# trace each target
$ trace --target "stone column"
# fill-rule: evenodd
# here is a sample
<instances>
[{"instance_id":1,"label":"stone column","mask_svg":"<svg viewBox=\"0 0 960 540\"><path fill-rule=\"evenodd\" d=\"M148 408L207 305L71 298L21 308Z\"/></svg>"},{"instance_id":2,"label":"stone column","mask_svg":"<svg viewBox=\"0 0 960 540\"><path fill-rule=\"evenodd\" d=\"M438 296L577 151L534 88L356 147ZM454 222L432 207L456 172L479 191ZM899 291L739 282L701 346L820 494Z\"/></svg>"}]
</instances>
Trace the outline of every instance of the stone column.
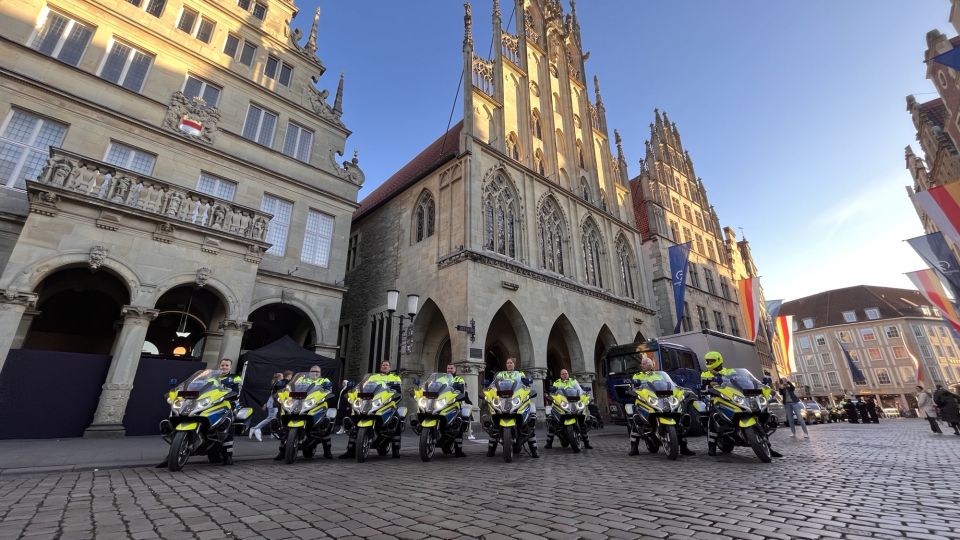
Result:
<instances>
[{"instance_id":1,"label":"stone column","mask_svg":"<svg viewBox=\"0 0 960 540\"><path fill-rule=\"evenodd\" d=\"M401 379L401 385L403 389L402 402L408 409L408 415L417 413L417 406L412 397L410 390L417 386L417 381L422 382L424 374L421 370L402 368L398 373Z\"/></svg>"},{"instance_id":2,"label":"stone column","mask_svg":"<svg viewBox=\"0 0 960 540\"><path fill-rule=\"evenodd\" d=\"M84 437L101 438L122 437L125 433L122 423L130 393L132 389L145 338L150 322L159 315L159 310L129 305L122 308L123 322L113 348L114 352L106 380L103 385L97 409L92 424L84 431Z\"/></svg>"},{"instance_id":3,"label":"stone column","mask_svg":"<svg viewBox=\"0 0 960 540\"><path fill-rule=\"evenodd\" d=\"M535 367L524 370L527 376L533 379L533 387L537 394L536 398L533 398L537 408L537 422L539 424L545 421L545 416L544 395L545 390L544 385L544 380L547 374L547 368Z\"/></svg>"},{"instance_id":4,"label":"stone column","mask_svg":"<svg viewBox=\"0 0 960 540\"><path fill-rule=\"evenodd\" d=\"M37 294L20 292L15 289L0 290L0 372L1 374L10 349L14 346L23 317L26 311L35 307L37 300Z\"/></svg>"},{"instance_id":5,"label":"stone column","mask_svg":"<svg viewBox=\"0 0 960 540\"><path fill-rule=\"evenodd\" d=\"M463 377L465 384L465 389L473 404L471 415L472 422L468 433L472 436L483 435L483 430L479 423L480 421L480 413L482 401L480 381L480 377L484 369L484 362L468 361L454 361L459 376Z\"/></svg>"},{"instance_id":6,"label":"stone column","mask_svg":"<svg viewBox=\"0 0 960 540\"><path fill-rule=\"evenodd\" d=\"M211 364L208 359L207 368L215 368L220 359L226 358L232 360L235 368L237 366L237 362L241 349L243 333L253 326L249 321L231 320L225 320L220 323L220 328L223 332L219 358L218 358Z\"/></svg>"},{"instance_id":7,"label":"stone column","mask_svg":"<svg viewBox=\"0 0 960 540\"><path fill-rule=\"evenodd\" d=\"M22 348L30 328L34 320L40 316L42 312L31 309L27 309L22 316L21 322L18 328L11 347L15 349Z\"/></svg>"},{"instance_id":8,"label":"stone column","mask_svg":"<svg viewBox=\"0 0 960 540\"><path fill-rule=\"evenodd\" d=\"M222 342L223 333L216 330L209 330L205 332L205 340L202 359L206 366L211 367L215 367L219 361Z\"/></svg>"}]
</instances>

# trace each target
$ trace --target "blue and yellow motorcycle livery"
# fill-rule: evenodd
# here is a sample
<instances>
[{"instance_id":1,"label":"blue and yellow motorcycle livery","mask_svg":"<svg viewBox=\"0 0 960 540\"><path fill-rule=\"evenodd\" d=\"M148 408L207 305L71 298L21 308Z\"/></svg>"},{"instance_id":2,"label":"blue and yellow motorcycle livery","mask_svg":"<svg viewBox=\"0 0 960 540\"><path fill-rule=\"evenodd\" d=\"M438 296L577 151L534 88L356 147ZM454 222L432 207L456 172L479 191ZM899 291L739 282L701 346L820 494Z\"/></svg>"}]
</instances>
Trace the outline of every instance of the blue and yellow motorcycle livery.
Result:
<instances>
[{"instance_id":1,"label":"blue and yellow motorcycle livery","mask_svg":"<svg viewBox=\"0 0 960 540\"><path fill-rule=\"evenodd\" d=\"M279 427L275 434L284 442L284 461L289 464L294 463L299 449L305 458L309 459L314 456L317 445L323 443L325 455L330 456L330 437L337 413L336 406L331 407L331 399L334 398L332 383L329 379L312 375L308 372L302 372L293 376L291 380L277 395L277 400L280 406Z\"/></svg>"},{"instance_id":2,"label":"blue and yellow motorcycle livery","mask_svg":"<svg viewBox=\"0 0 960 540\"><path fill-rule=\"evenodd\" d=\"M420 436L419 451L421 460L428 463L431 459L438 445L446 455L450 453L470 420L472 408L469 404L463 403L463 391L454 387L454 377L447 373L433 373L413 394L418 406L417 416L410 421L413 431Z\"/></svg>"},{"instance_id":3,"label":"blue and yellow motorcycle livery","mask_svg":"<svg viewBox=\"0 0 960 540\"><path fill-rule=\"evenodd\" d=\"M742 368L724 370L708 387L705 393L711 401L710 420L711 426L717 435L717 448L725 453L729 453L737 446L750 446L759 459L765 463L771 461L769 436L776 427L776 422L771 426L768 404L771 398L772 392L770 388L756 379L750 371Z\"/></svg>"},{"instance_id":4,"label":"blue and yellow motorcycle livery","mask_svg":"<svg viewBox=\"0 0 960 540\"><path fill-rule=\"evenodd\" d=\"M235 405L233 401L237 396L236 392L221 383L221 373L216 370L202 370L195 373L167 394L167 401L171 408L170 418L161 421L160 428L163 439L170 444L167 462L168 469L175 472L182 469L191 455L205 454L211 462L219 461L224 451L224 443L232 433L234 422L245 420L253 411L249 408L234 410Z\"/></svg>"},{"instance_id":5,"label":"blue and yellow motorcycle livery","mask_svg":"<svg viewBox=\"0 0 960 540\"><path fill-rule=\"evenodd\" d=\"M506 463L512 462L513 455L521 452L524 444L530 443L535 435L534 431L536 418L535 409L531 400L537 393L519 376L519 372L500 372L482 393L486 406L480 421L490 437L490 445L488 449L488 456L493 456L498 442L503 448L503 458ZM531 444L531 453L535 454L536 448Z\"/></svg>"},{"instance_id":6,"label":"blue and yellow motorcycle livery","mask_svg":"<svg viewBox=\"0 0 960 540\"><path fill-rule=\"evenodd\" d=\"M625 393L634 399L634 404L624 404L628 427L635 447L638 437L643 440L650 453L657 453L662 446L669 460L675 460L680 454L680 434L690 420L682 407L684 396L684 389L676 385L669 375L663 371L651 371L635 376L632 380L634 387Z\"/></svg>"},{"instance_id":7,"label":"blue and yellow motorcycle livery","mask_svg":"<svg viewBox=\"0 0 960 540\"><path fill-rule=\"evenodd\" d=\"M579 453L581 449L581 440L586 434L590 426L588 409L591 399L588 393L575 381L571 379L562 386L554 386L550 388L550 398L551 406L547 414L547 420L549 432L558 438L562 447L570 446L574 453Z\"/></svg>"},{"instance_id":8,"label":"blue and yellow motorcycle livery","mask_svg":"<svg viewBox=\"0 0 960 540\"><path fill-rule=\"evenodd\" d=\"M348 392L347 397L352 409L351 416L344 419L344 428L351 432L351 437L355 442L355 457L358 463L364 463L370 449L375 448L380 456L385 456L390 449L394 458L399 457L401 444L401 435L405 427L406 407L400 405L401 398L400 391L390 387L389 375L377 374L370 374Z\"/></svg>"}]
</instances>

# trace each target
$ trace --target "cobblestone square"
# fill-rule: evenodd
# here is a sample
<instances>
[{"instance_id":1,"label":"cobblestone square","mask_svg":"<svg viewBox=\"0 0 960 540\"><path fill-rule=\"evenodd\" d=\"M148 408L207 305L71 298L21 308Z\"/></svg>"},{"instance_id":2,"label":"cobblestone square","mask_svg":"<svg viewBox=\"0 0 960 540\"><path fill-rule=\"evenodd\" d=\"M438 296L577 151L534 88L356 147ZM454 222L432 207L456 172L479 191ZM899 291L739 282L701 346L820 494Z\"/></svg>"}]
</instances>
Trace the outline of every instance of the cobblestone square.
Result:
<instances>
[{"instance_id":1,"label":"cobblestone square","mask_svg":"<svg viewBox=\"0 0 960 540\"><path fill-rule=\"evenodd\" d=\"M700 539L817 538L960 538L960 436L931 434L923 420L890 420L877 425L831 424L811 427L811 440L793 439L782 429L773 438L785 458L763 465L745 448L715 459L706 456L704 438L693 439L691 446L699 455L670 463L663 454L628 457L623 427L608 426L591 438L595 448L576 455L565 449L542 450L539 460L525 455L510 465L484 455L485 445L473 440L464 459L439 456L426 465L419 460L414 438L406 438L400 459L373 457L365 464L333 459L282 465L269 460L246 461L230 468L210 465L195 457L179 475L162 469L134 468L81 472L15 475L0 479L0 538L197 538L264 538L275 539L346 538L696 538ZM335 450L342 450L346 440L337 436Z\"/></svg>"}]
</instances>

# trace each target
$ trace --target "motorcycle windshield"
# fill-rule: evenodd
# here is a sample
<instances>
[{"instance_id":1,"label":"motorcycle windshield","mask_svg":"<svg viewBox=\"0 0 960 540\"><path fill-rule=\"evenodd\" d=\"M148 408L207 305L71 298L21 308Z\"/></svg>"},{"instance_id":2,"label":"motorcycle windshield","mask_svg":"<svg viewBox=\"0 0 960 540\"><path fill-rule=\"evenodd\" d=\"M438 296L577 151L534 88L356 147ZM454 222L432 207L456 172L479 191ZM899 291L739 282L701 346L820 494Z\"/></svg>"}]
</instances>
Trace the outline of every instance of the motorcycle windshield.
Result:
<instances>
[{"instance_id":1,"label":"motorcycle windshield","mask_svg":"<svg viewBox=\"0 0 960 540\"><path fill-rule=\"evenodd\" d=\"M307 393L321 388L328 389L331 385L330 381L318 375L311 374L310 372L303 372L295 374L286 388L292 392L302 392Z\"/></svg>"},{"instance_id":2,"label":"motorcycle windshield","mask_svg":"<svg viewBox=\"0 0 960 540\"><path fill-rule=\"evenodd\" d=\"M432 394L439 395L447 391L453 384L453 376L446 373L434 373L422 384L423 392Z\"/></svg>"},{"instance_id":3,"label":"motorcycle windshield","mask_svg":"<svg viewBox=\"0 0 960 540\"><path fill-rule=\"evenodd\" d=\"M503 377L499 375L491 382L490 388L494 389L499 393L512 393L521 386L521 381L510 378Z\"/></svg>"},{"instance_id":4,"label":"motorcycle windshield","mask_svg":"<svg viewBox=\"0 0 960 540\"><path fill-rule=\"evenodd\" d=\"M733 386L742 391L762 391L765 385L757 379L754 376L749 370L742 368L735 369L733 374L725 376L726 380Z\"/></svg>"},{"instance_id":5,"label":"motorcycle windshield","mask_svg":"<svg viewBox=\"0 0 960 540\"><path fill-rule=\"evenodd\" d=\"M648 380L644 382L646 385L656 392L660 392L673 391L676 386L672 379L666 372L660 371L653 371L648 376Z\"/></svg>"},{"instance_id":6,"label":"motorcycle windshield","mask_svg":"<svg viewBox=\"0 0 960 540\"><path fill-rule=\"evenodd\" d=\"M578 401L583 393L583 389L579 385L575 383L572 387L564 388L561 391L564 396L570 401Z\"/></svg>"},{"instance_id":7,"label":"motorcycle windshield","mask_svg":"<svg viewBox=\"0 0 960 540\"><path fill-rule=\"evenodd\" d=\"M369 399L373 396L382 391L384 386L379 375L371 374L365 377L357 386L360 397L365 399Z\"/></svg>"},{"instance_id":8,"label":"motorcycle windshield","mask_svg":"<svg viewBox=\"0 0 960 540\"><path fill-rule=\"evenodd\" d=\"M220 372L216 370L200 370L191 376L178 386L178 391L194 391L198 392L202 391L211 385L219 385Z\"/></svg>"}]
</instances>

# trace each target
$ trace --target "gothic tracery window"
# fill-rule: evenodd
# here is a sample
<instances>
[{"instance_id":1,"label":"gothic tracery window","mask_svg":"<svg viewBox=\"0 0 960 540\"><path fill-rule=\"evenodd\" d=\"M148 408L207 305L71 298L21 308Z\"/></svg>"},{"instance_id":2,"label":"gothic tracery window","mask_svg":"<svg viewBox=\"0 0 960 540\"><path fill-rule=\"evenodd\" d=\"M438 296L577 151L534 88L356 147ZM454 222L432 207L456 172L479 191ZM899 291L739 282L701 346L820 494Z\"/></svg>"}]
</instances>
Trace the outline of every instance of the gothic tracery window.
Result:
<instances>
[{"instance_id":1,"label":"gothic tracery window","mask_svg":"<svg viewBox=\"0 0 960 540\"><path fill-rule=\"evenodd\" d=\"M542 119L539 110L535 107L532 112L532 117L531 122L533 134L536 138L542 140Z\"/></svg>"},{"instance_id":2,"label":"gothic tracery window","mask_svg":"<svg viewBox=\"0 0 960 540\"><path fill-rule=\"evenodd\" d=\"M585 169L585 162L583 146L582 142L578 139L576 142L577 157L579 166L581 169Z\"/></svg>"},{"instance_id":3,"label":"gothic tracery window","mask_svg":"<svg viewBox=\"0 0 960 540\"><path fill-rule=\"evenodd\" d=\"M589 186L587 181L585 177L581 177L580 182L580 194L584 200L589 202L591 200Z\"/></svg>"},{"instance_id":4,"label":"gothic tracery window","mask_svg":"<svg viewBox=\"0 0 960 540\"><path fill-rule=\"evenodd\" d=\"M634 263L632 251L625 237L622 234L618 236L615 247L617 265L620 276L621 291L623 295L632 298L636 299L632 270Z\"/></svg>"},{"instance_id":5,"label":"gothic tracery window","mask_svg":"<svg viewBox=\"0 0 960 540\"><path fill-rule=\"evenodd\" d=\"M588 218L584 223L582 232L583 236L584 260L586 281L591 285L603 287L603 257L604 253L602 237L596 224L592 218Z\"/></svg>"},{"instance_id":6,"label":"gothic tracery window","mask_svg":"<svg viewBox=\"0 0 960 540\"><path fill-rule=\"evenodd\" d=\"M543 153L538 149L537 149L534 156L534 167L537 173L541 175L545 175L545 166Z\"/></svg>"},{"instance_id":7,"label":"gothic tracery window","mask_svg":"<svg viewBox=\"0 0 960 540\"><path fill-rule=\"evenodd\" d=\"M519 214L517 196L511 183L502 174L498 174L485 185L483 196L484 220L484 248L511 257L516 257L516 234L517 222Z\"/></svg>"},{"instance_id":8,"label":"gothic tracery window","mask_svg":"<svg viewBox=\"0 0 960 540\"><path fill-rule=\"evenodd\" d=\"M417 202L415 209L415 242L419 242L433 235L435 231L435 214L436 206L433 198L430 192L425 190L421 195Z\"/></svg>"},{"instance_id":9,"label":"gothic tracery window","mask_svg":"<svg viewBox=\"0 0 960 540\"><path fill-rule=\"evenodd\" d=\"M518 138L515 132L511 132L507 138L507 152L509 156L516 160L520 160L520 148Z\"/></svg>"},{"instance_id":10,"label":"gothic tracery window","mask_svg":"<svg viewBox=\"0 0 960 540\"><path fill-rule=\"evenodd\" d=\"M564 233L566 229L565 220L559 207L553 197L549 197L541 204L538 214L538 234L540 239L541 257L541 266L548 270L562 274L564 273Z\"/></svg>"},{"instance_id":11,"label":"gothic tracery window","mask_svg":"<svg viewBox=\"0 0 960 540\"><path fill-rule=\"evenodd\" d=\"M608 210L605 191L601 188L600 192L600 196L599 205L602 210L606 211Z\"/></svg>"}]
</instances>

